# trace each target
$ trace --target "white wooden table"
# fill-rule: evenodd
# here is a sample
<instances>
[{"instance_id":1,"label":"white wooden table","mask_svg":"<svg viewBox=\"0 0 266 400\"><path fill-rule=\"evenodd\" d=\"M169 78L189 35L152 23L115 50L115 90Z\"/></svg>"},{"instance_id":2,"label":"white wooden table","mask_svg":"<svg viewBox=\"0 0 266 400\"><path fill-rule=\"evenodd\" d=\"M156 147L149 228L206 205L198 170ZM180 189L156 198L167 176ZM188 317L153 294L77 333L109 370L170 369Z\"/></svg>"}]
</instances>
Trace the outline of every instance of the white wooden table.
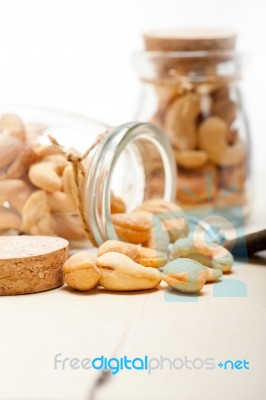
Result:
<instances>
[{"instance_id":1,"label":"white wooden table","mask_svg":"<svg viewBox=\"0 0 266 400\"><path fill-rule=\"evenodd\" d=\"M214 285L206 285L202 295L190 302L178 301L166 301L164 288L155 291L128 294L96 293L91 292L83 294L71 292L65 287L40 294L0 298L0 400L12 399L113 400L177 400L203 399L208 400L264 400L266 396L265 364L266 360L266 270L265 253L247 263L235 267L232 277L245 283L248 291L246 297L214 297L213 292ZM169 369L169 363L165 361L164 370L142 371L121 371L115 375L107 374L91 369L71 369L68 364L55 370L54 364L55 356L59 353L59 358L67 358L120 357L125 355L132 358L147 356L151 358L167 357L173 359L215 358L215 368L211 370L203 369ZM253 215L247 227L249 231L266 227L265 178L258 181ZM246 359L250 364L250 370L244 369L225 370L216 365L228 359L235 361Z\"/></svg>"}]
</instances>

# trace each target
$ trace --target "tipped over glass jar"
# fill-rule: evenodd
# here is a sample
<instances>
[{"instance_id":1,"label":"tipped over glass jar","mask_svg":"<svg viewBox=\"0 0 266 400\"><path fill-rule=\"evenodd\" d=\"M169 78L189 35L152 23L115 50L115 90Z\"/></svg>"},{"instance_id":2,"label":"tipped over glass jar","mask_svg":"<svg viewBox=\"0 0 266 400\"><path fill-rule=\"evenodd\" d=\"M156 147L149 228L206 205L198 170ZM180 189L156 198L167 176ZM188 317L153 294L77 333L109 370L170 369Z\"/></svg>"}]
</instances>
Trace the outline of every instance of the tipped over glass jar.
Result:
<instances>
[{"instance_id":1,"label":"tipped over glass jar","mask_svg":"<svg viewBox=\"0 0 266 400\"><path fill-rule=\"evenodd\" d=\"M114 128L80 115L43 108L18 106L0 106L0 234L20 234L60 236L69 240L73 247L89 246L88 240L96 246L108 239L118 239L111 220L111 214L132 210L145 200L155 197L173 200L175 192L176 171L171 146L158 128L147 123L132 122Z\"/></svg>"},{"instance_id":2,"label":"tipped over glass jar","mask_svg":"<svg viewBox=\"0 0 266 400\"><path fill-rule=\"evenodd\" d=\"M199 207L226 208L229 216L233 209L241 209L245 217L249 212L250 183L250 139L245 111L242 102L240 88L242 57L235 49L236 33L222 30L190 31L174 31L152 32L144 35L145 51L136 53L134 59L143 87L143 91L136 116L139 120L152 122L161 128L169 138L173 147L178 174L176 200L185 210Z\"/></svg>"}]
</instances>

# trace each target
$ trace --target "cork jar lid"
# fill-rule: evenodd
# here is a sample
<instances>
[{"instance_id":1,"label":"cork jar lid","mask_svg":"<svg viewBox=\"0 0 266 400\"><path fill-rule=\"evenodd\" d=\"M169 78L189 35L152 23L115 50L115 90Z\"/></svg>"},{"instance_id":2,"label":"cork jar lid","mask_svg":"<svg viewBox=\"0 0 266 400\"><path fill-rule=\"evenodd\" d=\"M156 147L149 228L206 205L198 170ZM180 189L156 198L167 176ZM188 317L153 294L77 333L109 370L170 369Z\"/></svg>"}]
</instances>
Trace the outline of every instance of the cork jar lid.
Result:
<instances>
[{"instance_id":1,"label":"cork jar lid","mask_svg":"<svg viewBox=\"0 0 266 400\"><path fill-rule=\"evenodd\" d=\"M62 267L67 258L68 245L68 241L64 239L56 237L36 236L0 236L0 295L10 295L34 293L52 289L63 285L63 276Z\"/></svg>"},{"instance_id":2,"label":"cork jar lid","mask_svg":"<svg viewBox=\"0 0 266 400\"><path fill-rule=\"evenodd\" d=\"M145 47L147 51L163 51L167 52L190 51L202 51L225 50L232 50L235 48L237 36L236 32L226 29L183 29L177 30L161 30L144 33L144 37Z\"/></svg>"}]
</instances>

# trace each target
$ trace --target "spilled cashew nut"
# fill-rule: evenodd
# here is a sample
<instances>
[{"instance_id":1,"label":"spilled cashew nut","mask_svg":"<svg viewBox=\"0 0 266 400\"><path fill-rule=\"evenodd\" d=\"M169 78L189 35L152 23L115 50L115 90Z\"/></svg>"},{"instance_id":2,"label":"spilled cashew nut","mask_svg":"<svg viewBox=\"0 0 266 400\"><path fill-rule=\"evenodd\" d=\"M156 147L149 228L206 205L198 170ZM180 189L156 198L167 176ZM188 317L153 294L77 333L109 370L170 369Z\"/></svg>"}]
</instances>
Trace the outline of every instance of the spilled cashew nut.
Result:
<instances>
[{"instance_id":1,"label":"spilled cashew nut","mask_svg":"<svg viewBox=\"0 0 266 400\"><path fill-rule=\"evenodd\" d=\"M137 263L144 266L158 268L166 264L167 260L167 256L163 253L156 251L153 249L142 247L141 246L114 240L108 240L99 247L97 255L100 256L109 252L114 252L124 254Z\"/></svg>"},{"instance_id":2,"label":"spilled cashew nut","mask_svg":"<svg viewBox=\"0 0 266 400\"><path fill-rule=\"evenodd\" d=\"M172 261L162 268L160 269L163 274L163 280L169 284L173 288L178 291L186 293L196 293L200 291L203 287L206 281L206 273L203 267L199 263L187 258L183 258Z\"/></svg>"},{"instance_id":3,"label":"spilled cashew nut","mask_svg":"<svg viewBox=\"0 0 266 400\"><path fill-rule=\"evenodd\" d=\"M209 245L205 242L201 240L194 239L190 237L180 239L175 242L171 252L172 259L185 258L189 258L194 260L208 267L218 269L224 272L230 272L232 268L234 260L232 254L226 249L219 245L215 244Z\"/></svg>"},{"instance_id":4,"label":"spilled cashew nut","mask_svg":"<svg viewBox=\"0 0 266 400\"><path fill-rule=\"evenodd\" d=\"M161 274L156 268L144 267L136 263L126 256L126 255L113 252L108 252L97 258L97 266L100 270L101 274L99 284L107 289L115 291L124 291L143 290L152 289L158 286L162 279Z\"/></svg>"},{"instance_id":5,"label":"spilled cashew nut","mask_svg":"<svg viewBox=\"0 0 266 400\"><path fill-rule=\"evenodd\" d=\"M65 283L70 287L82 291L87 291L92 289L97 286L98 282L100 278L100 272L96 265L96 256L93 255L86 252L80 252L70 257L63 265L63 270Z\"/></svg>"}]
</instances>

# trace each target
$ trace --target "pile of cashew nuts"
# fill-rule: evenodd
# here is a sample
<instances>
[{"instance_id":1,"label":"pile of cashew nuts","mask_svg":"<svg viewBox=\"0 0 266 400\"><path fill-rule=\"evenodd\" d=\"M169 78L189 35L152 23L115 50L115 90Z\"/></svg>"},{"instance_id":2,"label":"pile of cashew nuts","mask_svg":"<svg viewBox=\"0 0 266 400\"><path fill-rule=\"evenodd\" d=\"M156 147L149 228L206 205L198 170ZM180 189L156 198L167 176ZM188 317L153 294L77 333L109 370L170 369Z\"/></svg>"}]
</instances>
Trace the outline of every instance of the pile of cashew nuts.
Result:
<instances>
[{"instance_id":1,"label":"pile of cashew nuts","mask_svg":"<svg viewBox=\"0 0 266 400\"><path fill-rule=\"evenodd\" d=\"M174 149L176 161L178 168L178 180L177 199L180 204L185 207L219 201L224 198L224 202L241 204L245 204L245 185L248 174L248 153L246 144L240 136L238 128L238 108L236 102L231 99L230 84L212 83L200 83L192 85L184 91L175 82L162 81L153 85L157 102L157 110L151 121L158 125L168 134ZM230 196L224 195L230 192Z\"/></svg>"},{"instance_id":2,"label":"pile of cashew nuts","mask_svg":"<svg viewBox=\"0 0 266 400\"><path fill-rule=\"evenodd\" d=\"M41 146L36 139L43 134L44 127L23 124L22 120L17 116L12 114L4 114L0 119L0 234L9 232L39 235L58 235L70 240L82 240L86 238L78 215L74 195L75 186L72 166L61 153L59 149L52 145Z\"/></svg>"}]
</instances>

